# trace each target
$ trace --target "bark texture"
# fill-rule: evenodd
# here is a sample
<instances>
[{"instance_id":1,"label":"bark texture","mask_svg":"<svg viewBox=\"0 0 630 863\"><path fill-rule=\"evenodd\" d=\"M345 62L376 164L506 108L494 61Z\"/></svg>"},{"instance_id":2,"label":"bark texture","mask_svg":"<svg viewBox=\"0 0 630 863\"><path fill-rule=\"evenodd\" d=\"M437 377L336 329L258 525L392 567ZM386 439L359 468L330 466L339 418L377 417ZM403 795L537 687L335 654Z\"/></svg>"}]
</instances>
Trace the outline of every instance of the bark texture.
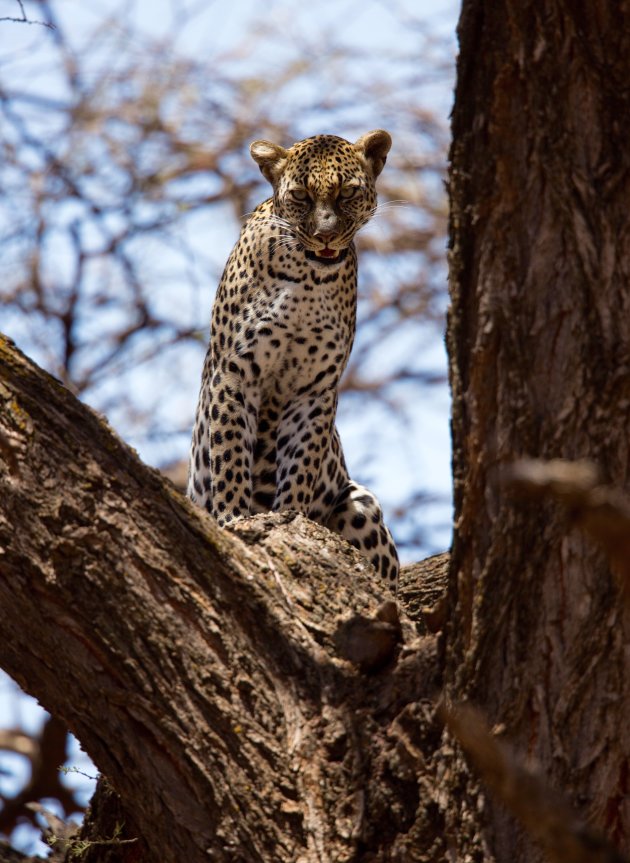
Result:
<instances>
[{"instance_id":1,"label":"bark texture","mask_svg":"<svg viewBox=\"0 0 630 863\"><path fill-rule=\"evenodd\" d=\"M407 849L440 847L442 823L432 760L442 731L433 710L438 678L435 636L419 634L409 620L400 621L389 597L357 552L332 533L292 513L250 519L228 534L186 500L112 434L105 422L3 340L0 344L0 602L0 665L73 731L120 797L120 804L107 800L108 789L100 788L85 839L101 841L84 852L88 861L324 861L410 859ZM435 590L421 594L422 568L415 568L411 593L416 604L429 605ZM107 844L117 823L124 826L118 838L137 840L125 845ZM428 565L429 572L444 572L445 557Z\"/></svg>"},{"instance_id":2,"label":"bark texture","mask_svg":"<svg viewBox=\"0 0 630 863\"><path fill-rule=\"evenodd\" d=\"M573 528L556 502L522 503L499 481L503 467L523 456L547 459L591 459L610 483L626 491L630 483L630 208L630 14L626 5L606 2L464 1L459 28L460 47L451 157L451 306L448 330L453 398L455 530L452 560L446 677L451 698L471 698L523 756L541 765L551 784L566 791L577 810L625 851L630 850L628 616L607 557ZM466 778L452 789L462 803L453 828L459 848L486 860L535 861L541 855L499 807L484 799Z\"/></svg>"}]
</instances>

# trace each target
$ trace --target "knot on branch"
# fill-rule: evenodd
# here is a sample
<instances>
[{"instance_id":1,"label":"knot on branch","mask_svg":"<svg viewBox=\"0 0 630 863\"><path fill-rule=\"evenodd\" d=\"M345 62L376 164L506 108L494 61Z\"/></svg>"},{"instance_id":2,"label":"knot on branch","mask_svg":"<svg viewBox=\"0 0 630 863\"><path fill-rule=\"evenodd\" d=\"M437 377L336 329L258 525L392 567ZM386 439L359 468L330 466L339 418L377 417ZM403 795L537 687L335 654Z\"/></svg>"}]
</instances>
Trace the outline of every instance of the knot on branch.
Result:
<instances>
[{"instance_id":1,"label":"knot on branch","mask_svg":"<svg viewBox=\"0 0 630 863\"><path fill-rule=\"evenodd\" d=\"M333 642L338 655L356 665L364 672L373 672L381 668L393 659L402 640L402 628L397 606L394 601L385 601L372 616L356 614L340 623L333 635Z\"/></svg>"}]
</instances>

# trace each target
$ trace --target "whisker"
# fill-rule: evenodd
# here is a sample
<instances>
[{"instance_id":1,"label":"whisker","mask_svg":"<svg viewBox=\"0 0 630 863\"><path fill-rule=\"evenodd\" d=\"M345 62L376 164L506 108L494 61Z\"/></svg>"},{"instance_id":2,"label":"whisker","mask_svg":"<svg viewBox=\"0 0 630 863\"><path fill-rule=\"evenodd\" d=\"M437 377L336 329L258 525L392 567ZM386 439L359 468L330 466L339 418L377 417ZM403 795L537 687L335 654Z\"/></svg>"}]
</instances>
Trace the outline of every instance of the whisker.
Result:
<instances>
[{"instance_id":1,"label":"whisker","mask_svg":"<svg viewBox=\"0 0 630 863\"><path fill-rule=\"evenodd\" d=\"M408 208L412 206L410 202L406 201L388 201L376 205L372 210L372 214L389 210L397 209L401 209Z\"/></svg>"},{"instance_id":2,"label":"whisker","mask_svg":"<svg viewBox=\"0 0 630 863\"><path fill-rule=\"evenodd\" d=\"M272 213L261 217L260 221L269 225L287 229L289 230L293 230L293 225L287 220ZM252 213L247 213L242 216L242 218L252 215L255 211L250 212Z\"/></svg>"},{"instance_id":3,"label":"whisker","mask_svg":"<svg viewBox=\"0 0 630 863\"><path fill-rule=\"evenodd\" d=\"M301 244L292 236L281 236L276 238L272 246L272 253L281 248L289 250L293 250L298 248Z\"/></svg>"},{"instance_id":4,"label":"whisker","mask_svg":"<svg viewBox=\"0 0 630 863\"><path fill-rule=\"evenodd\" d=\"M410 202L404 201L393 201L389 202L384 202L375 206L371 211L372 216L377 214L396 209L405 209L411 206Z\"/></svg>"},{"instance_id":5,"label":"whisker","mask_svg":"<svg viewBox=\"0 0 630 863\"><path fill-rule=\"evenodd\" d=\"M293 227L289 221L285 219L274 214L270 214L269 216L265 217L265 221L270 224L275 225L279 227L285 227L291 229Z\"/></svg>"}]
</instances>

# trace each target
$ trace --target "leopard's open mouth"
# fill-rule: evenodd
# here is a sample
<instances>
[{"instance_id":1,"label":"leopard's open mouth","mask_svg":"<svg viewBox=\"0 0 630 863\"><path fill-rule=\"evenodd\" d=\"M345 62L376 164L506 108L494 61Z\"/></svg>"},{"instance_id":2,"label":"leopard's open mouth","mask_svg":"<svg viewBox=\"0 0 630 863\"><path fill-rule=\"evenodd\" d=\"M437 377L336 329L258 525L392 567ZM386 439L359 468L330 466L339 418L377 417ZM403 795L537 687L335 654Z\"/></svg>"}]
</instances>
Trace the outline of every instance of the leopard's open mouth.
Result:
<instances>
[{"instance_id":1,"label":"leopard's open mouth","mask_svg":"<svg viewBox=\"0 0 630 863\"><path fill-rule=\"evenodd\" d=\"M340 264L346 257L348 252L348 248L337 250L326 247L317 253L310 250L305 250L305 254L308 260L327 265Z\"/></svg>"}]
</instances>

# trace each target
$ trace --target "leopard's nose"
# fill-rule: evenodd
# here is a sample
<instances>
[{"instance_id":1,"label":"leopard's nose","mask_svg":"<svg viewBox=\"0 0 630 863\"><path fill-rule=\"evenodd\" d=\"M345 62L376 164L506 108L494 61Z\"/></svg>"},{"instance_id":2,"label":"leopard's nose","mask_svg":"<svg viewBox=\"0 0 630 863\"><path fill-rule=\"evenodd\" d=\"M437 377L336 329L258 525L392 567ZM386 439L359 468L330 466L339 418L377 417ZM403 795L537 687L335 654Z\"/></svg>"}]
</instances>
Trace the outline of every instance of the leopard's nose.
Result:
<instances>
[{"instance_id":1,"label":"leopard's nose","mask_svg":"<svg viewBox=\"0 0 630 863\"><path fill-rule=\"evenodd\" d=\"M338 233L334 231L316 231L313 236L317 239L322 241L327 244L333 241L338 237Z\"/></svg>"}]
</instances>

